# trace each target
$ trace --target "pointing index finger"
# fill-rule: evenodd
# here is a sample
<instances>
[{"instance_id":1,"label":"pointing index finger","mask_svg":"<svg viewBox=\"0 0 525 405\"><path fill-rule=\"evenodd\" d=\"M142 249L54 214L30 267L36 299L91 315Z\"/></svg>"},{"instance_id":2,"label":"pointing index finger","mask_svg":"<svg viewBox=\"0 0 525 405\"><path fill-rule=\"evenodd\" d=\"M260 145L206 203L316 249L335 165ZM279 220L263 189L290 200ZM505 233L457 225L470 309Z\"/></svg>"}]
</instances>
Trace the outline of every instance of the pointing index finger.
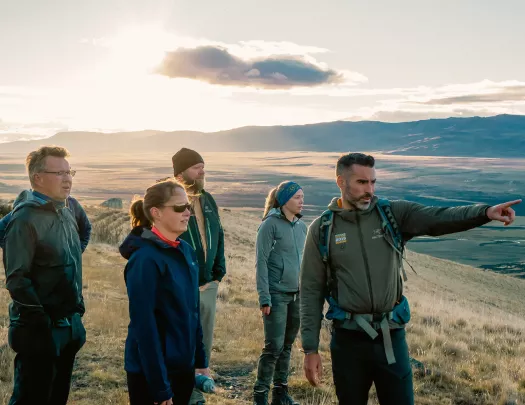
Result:
<instances>
[{"instance_id":1,"label":"pointing index finger","mask_svg":"<svg viewBox=\"0 0 525 405\"><path fill-rule=\"evenodd\" d=\"M517 199L519 200L510 201L503 204L504 207L506 208L510 207L514 205L520 204L522 201L521 199Z\"/></svg>"}]
</instances>

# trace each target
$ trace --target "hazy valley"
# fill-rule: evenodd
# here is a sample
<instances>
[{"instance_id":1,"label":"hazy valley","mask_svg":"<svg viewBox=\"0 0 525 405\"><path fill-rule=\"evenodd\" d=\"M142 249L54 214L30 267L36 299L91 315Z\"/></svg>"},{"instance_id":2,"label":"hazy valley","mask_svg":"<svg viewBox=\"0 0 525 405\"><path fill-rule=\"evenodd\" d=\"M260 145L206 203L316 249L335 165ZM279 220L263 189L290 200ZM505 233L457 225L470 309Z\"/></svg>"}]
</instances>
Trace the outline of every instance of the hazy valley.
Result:
<instances>
[{"instance_id":1,"label":"hazy valley","mask_svg":"<svg viewBox=\"0 0 525 405\"><path fill-rule=\"evenodd\" d=\"M391 199L406 199L425 204L442 206L478 203L495 204L508 200L522 198L525 194L525 159L402 156L370 152L377 157L378 178L377 195ZM286 179L295 179L304 187L306 196L305 220L308 222L323 211L332 198L339 192L334 180L334 166L340 152L203 152L206 162L208 190L214 194L220 206L261 212L265 196L271 187ZM97 155L72 155L71 164L78 171L74 181L73 195L88 203L98 204L111 197L123 198L124 202L130 201L135 194L142 194L148 185L155 181L172 175L171 155L186 143L180 143L175 149L160 153L146 152L139 154L120 153ZM416 251L459 262L521 276L525 275L525 203L516 207L519 217L513 226L505 229L496 223L471 232L439 238L420 238L410 243L410 248ZM23 161L25 156L20 153L6 153L0 148L0 198L11 199L22 189L28 187Z\"/></svg>"}]
</instances>

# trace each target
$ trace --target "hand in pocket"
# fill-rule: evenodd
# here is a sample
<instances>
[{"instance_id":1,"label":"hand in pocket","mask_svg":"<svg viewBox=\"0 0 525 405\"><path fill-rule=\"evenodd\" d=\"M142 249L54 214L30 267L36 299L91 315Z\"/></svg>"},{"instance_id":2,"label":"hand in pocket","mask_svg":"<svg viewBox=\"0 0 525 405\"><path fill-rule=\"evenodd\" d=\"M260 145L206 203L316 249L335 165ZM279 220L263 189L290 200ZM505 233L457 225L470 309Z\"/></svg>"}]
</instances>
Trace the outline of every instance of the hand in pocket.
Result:
<instances>
[{"instance_id":1,"label":"hand in pocket","mask_svg":"<svg viewBox=\"0 0 525 405\"><path fill-rule=\"evenodd\" d=\"M56 350L52 334L52 328L48 325L30 325L27 324L23 325L9 326L8 341L9 345L16 353L46 355L54 355Z\"/></svg>"}]
</instances>

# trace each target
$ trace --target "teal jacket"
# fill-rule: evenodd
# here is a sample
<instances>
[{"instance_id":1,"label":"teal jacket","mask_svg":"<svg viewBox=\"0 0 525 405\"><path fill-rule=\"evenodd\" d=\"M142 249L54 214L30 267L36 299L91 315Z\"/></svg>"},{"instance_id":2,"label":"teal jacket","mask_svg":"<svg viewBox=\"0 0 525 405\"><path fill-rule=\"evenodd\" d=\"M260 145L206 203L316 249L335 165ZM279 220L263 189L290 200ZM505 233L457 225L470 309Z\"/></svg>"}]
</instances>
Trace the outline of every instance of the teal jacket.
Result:
<instances>
[{"instance_id":1,"label":"teal jacket","mask_svg":"<svg viewBox=\"0 0 525 405\"><path fill-rule=\"evenodd\" d=\"M77 223L71 211L62 203L52 201L39 193L25 191L21 195L6 230L4 258L6 275L6 286L13 301L10 306L10 316L11 324L47 324L78 313L83 316L84 306L82 291L82 252Z\"/></svg>"},{"instance_id":2,"label":"teal jacket","mask_svg":"<svg viewBox=\"0 0 525 405\"><path fill-rule=\"evenodd\" d=\"M279 208L271 210L264 219L258 230L256 242L256 280L260 306L271 306L271 293L294 293L299 291L299 276L307 230L306 224L298 217L291 223L283 214Z\"/></svg>"},{"instance_id":3,"label":"teal jacket","mask_svg":"<svg viewBox=\"0 0 525 405\"><path fill-rule=\"evenodd\" d=\"M206 261L196 218L195 216L191 216L188 226L188 230L179 237L191 245L196 252L199 269L199 287L213 281L221 281L226 273L226 268L224 250L224 233L220 219L217 204L211 195L205 191L201 192L200 200L205 222L207 251Z\"/></svg>"}]
</instances>

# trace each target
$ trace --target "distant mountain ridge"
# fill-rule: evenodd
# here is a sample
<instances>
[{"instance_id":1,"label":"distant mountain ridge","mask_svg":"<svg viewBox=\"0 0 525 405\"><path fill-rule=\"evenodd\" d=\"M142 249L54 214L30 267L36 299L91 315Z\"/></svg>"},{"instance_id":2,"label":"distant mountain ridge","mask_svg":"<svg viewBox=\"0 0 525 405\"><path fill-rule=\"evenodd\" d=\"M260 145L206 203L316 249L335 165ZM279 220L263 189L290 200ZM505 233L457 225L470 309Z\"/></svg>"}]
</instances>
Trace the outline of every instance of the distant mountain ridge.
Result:
<instances>
[{"instance_id":1,"label":"distant mountain ridge","mask_svg":"<svg viewBox=\"0 0 525 405\"><path fill-rule=\"evenodd\" d=\"M193 131L178 131L170 132L150 130L131 132L108 133L86 132L62 132L43 140L8 142L0 145L0 153L26 153L44 144L57 144L65 147L75 154L163 152L167 150L174 150L183 146L197 149L202 152L294 151L338 152L352 150L374 151L391 154L429 156L454 156L500 158L525 157L525 116L517 115L500 115L486 118L479 117L463 118L433 119L401 123L387 123L375 121L363 121L359 122L341 121L304 125L260 127L262 126L243 127L230 130L208 133Z\"/></svg>"}]
</instances>

